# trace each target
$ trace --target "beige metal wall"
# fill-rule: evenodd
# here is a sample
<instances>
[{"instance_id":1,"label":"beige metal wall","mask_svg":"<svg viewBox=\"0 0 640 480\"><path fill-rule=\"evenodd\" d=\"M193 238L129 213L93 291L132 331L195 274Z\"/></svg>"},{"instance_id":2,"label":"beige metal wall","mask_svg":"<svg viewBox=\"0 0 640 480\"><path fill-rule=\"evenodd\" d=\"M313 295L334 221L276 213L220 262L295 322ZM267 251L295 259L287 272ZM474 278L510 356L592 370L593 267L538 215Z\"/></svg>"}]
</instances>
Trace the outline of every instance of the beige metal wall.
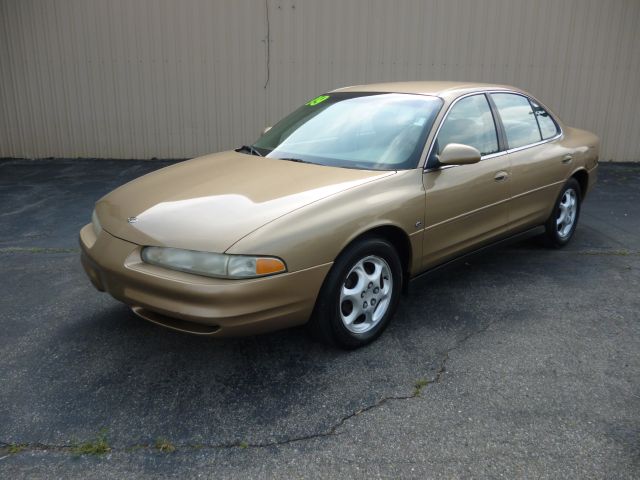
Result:
<instances>
[{"instance_id":1,"label":"beige metal wall","mask_svg":"<svg viewBox=\"0 0 640 480\"><path fill-rule=\"evenodd\" d=\"M109 0L0 0L0 156L27 157L65 157L166 158L189 157L253 141L263 126L270 124L299 104L321 92L344 85L382 81L422 79L472 80L513 84L531 91L554 109L567 123L597 132L602 137L602 160L640 161L640 0L625 0Z\"/></svg>"}]
</instances>

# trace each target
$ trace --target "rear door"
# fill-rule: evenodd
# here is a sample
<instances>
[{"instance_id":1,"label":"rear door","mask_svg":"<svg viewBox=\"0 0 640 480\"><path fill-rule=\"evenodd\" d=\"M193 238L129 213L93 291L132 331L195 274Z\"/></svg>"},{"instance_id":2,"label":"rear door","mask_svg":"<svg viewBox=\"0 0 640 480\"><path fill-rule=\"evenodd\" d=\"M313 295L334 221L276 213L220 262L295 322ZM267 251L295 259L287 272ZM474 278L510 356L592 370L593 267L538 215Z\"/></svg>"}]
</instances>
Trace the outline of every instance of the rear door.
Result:
<instances>
[{"instance_id":1,"label":"rear door","mask_svg":"<svg viewBox=\"0 0 640 480\"><path fill-rule=\"evenodd\" d=\"M507 203L510 197L509 180L511 170L508 155L503 151L502 144L499 140L493 112L485 94L481 93L463 97L455 102L442 123L432 147L423 177L423 182L426 193L425 218L425 228L423 244L423 268L429 268L492 239L504 232L508 221ZM437 155L449 143L460 143L476 147L482 154L482 160L477 164L454 166L438 166Z\"/></svg>"},{"instance_id":2,"label":"rear door","mask_svg":"<svg viewBox=\"0 0 640 480\"><path fill-rule=\"evenodd\" d=\"M517 93L490 93L505 132L511 166L512 178L511 184L512 198L509 204L509 219L510 229L516 230L543 223L548 217L561 187L569 173L573 159L572 151L561 145L559 141L561 132L559 127L552 117L541 105L525 96Z\"/></svg>"}]
</instances>

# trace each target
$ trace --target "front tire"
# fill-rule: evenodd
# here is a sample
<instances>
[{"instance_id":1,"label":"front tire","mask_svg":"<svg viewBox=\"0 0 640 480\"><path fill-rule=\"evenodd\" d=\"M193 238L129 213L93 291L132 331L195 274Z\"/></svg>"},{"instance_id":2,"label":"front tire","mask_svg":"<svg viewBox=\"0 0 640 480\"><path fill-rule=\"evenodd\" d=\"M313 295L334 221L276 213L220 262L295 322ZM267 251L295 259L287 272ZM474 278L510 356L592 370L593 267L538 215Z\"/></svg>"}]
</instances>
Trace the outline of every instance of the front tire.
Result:
<instances>
[{"instance_id":1,"label":"front tire","mask_svg":"<svg viewBox=\"0 0 640 480\"><path fill-rule=\"evenodd\" d=\"M402 266L397 252L391 243L381 238L369 237L360 240L346 248L337 259L325 280L308 326L313 336L321 341L347 349L354 349L365 345L376 339L388 325L397 308L403 281Z\"/></svg>"},{"instance_id":2,"label":"front tire","mask_svg":"<svg viewBox=\"0 0 640 480\"><path fill-rule=\"evenodd\" d=\"M569 243L576 229L579 217L582 197L580 186L575 178L570 178L563 187L559 195L553 210L545 226L545 240L547 245L553 248L560 248Z\"/></svg>"}]
</instances>

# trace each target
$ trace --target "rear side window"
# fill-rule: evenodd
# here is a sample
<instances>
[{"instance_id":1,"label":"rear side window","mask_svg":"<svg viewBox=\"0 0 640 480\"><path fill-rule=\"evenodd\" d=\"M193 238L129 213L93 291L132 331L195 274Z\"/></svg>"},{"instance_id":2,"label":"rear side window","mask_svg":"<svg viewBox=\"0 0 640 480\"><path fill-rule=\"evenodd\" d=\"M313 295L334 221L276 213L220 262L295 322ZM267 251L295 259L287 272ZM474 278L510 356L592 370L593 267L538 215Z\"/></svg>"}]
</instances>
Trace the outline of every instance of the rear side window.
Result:
<instances>
[{"instance_id":1,"label":"rear side window","mask_svg":"<svg viewBox=\"0 0 640 480\"><path fill-rule=\"evenodd\" d=\"M541 141L542 138L538 124L531 105L526 97L520 95L499 93L491 95L500 115L506 133L508 145L510 149L529 145Z\"/></svg>"},{"instance_id":2,"label":"rear side window","mask_svg":"<svg viewBox=\"0 0 640 480\"><path fill-rule=\"evenodd\" d=\"M448 143L456 143L468 145L477 148L482 155L487 155L498 151L498 140L493 116L488 102L484 94L480 94L464 98L456 103L449 112L438 134L434 151L439 154Z\"/></svg>"},{"instance_id":3,"label":"rear side window","mask_svg":"<svg viewBox=\"0 0 640 480\"><path fill-rule=\"evenodd\" d=\"M556 123L548 112L535 101L531 100L531 104L539 125L543 140L551 138L555 136L559 133L559 129Z\"/></svg>"}]
</instances>

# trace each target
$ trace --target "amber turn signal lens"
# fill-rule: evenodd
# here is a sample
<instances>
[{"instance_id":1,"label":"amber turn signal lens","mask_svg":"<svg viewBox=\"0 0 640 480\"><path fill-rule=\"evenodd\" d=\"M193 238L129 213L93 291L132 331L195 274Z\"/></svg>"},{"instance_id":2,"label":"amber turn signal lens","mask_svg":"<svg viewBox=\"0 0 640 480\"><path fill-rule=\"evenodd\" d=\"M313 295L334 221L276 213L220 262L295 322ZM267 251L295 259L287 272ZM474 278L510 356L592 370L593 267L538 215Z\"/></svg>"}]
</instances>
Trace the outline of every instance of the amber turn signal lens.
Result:
<instances>
[{"instance_id":1,"label":"amber turn signal lens","mask_svg":"<svg viewBox=\"0 0 640 480\"><path fill-rule=\"evenodd\" d=\"M257 258L256 261L256 275L263 275L281 272L287 270L284 264L281 260L273 258Z\"/></svg>"}]
</instances>

